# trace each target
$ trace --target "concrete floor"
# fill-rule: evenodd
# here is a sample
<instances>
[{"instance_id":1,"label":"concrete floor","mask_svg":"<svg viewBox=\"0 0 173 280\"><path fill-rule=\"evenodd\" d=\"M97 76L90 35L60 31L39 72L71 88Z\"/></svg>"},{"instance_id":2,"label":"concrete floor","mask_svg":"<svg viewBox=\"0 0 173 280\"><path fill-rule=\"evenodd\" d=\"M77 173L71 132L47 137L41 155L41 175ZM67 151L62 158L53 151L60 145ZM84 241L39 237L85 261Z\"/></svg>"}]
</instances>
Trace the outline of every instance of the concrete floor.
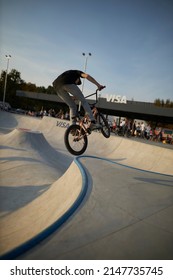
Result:
<instances>
[{"instance_id":1,"label":"concrete floor","mask_svg":"<svg viewBox=\"0 0 173 280\"><path fill-rule=\"evenodd\" d=\"M107 139L97 132L91 134L87 151L83 156L76 158L69 154L65 148L63 139L65 128L57 125L57 119L46 117L42 119L0 112L0 146L1 165L0 194L1 199L0 212L0 251L2 259L72 259L77 260L84 259L130 259L173 259L173 150L164 146L159 146L114 136Z\"/></svg>"}]
</instances>

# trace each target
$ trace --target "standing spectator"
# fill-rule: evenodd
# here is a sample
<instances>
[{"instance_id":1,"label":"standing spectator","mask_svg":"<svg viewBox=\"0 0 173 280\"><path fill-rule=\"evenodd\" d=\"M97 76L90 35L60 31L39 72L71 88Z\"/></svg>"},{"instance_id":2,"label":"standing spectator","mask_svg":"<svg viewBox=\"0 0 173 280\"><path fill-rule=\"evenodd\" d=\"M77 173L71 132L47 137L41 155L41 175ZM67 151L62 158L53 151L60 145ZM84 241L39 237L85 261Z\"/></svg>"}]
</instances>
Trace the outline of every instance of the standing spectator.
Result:
<instances>
[{"instance_id":1,"label":"standing spectator","mask_svg":"<svg viewBox=\"0 0 173 280\"><path fill-rule=\"evenodd\" d=\"M135 136L136 130L136 121L133 120L132 125L132 136Z\"/></svg>"},{"instance_id":2,"label":"standing spectator","mask_svg":"<svg viewBox=\"0 0 173 280\"><path fill-rule=\"evenodd\" d=\"M116 127L117 125L115 120L114 118L112 128L113 132L117 131L116 130Z\"/></svg>"},{"instance_id":3,"label":"standing spectator","mask_svg":"<svg viewBox=\"0 0 173 280\"><path fill-rule=\"evenodd\" d=\"M144 138L145 130L145 124L142 122L140 126L141 134L140 133L141 138Z\"/></svg>"},{"instance_id":4,"label":"standing spectator","mask_svg":"<svg viewBox=\"0 0 173 280\"><path fill-rule=\"evenodd\" d=\"M139 121L136 127L136 136L138 136L138 138L141 134L140 122L139 124Z\"/></svg>"},{"instance_id":5,"label":"standing spectator","mask_svg":"<svg viewBox=\"0 0 173 280\"><path fill-rule=\"evenodd\" d=\"M66 111L65 115L65 119L68 120L70 120L70 115L68 111Z\"/></svg>"}]
</instances>

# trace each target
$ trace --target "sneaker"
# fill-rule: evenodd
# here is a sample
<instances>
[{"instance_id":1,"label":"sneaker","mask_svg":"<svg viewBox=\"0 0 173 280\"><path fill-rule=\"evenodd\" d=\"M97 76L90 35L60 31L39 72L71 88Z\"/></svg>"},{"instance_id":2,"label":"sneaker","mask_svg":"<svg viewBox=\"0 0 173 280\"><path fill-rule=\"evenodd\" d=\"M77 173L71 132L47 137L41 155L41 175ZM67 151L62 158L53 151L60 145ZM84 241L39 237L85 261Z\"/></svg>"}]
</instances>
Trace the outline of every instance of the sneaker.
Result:
<instances>
[{"instance_id":1,"label":"sneaker","mask_svg":"<svg viewBox=\"0 0 173 280\"><path fill-rule=\"evenodd\" d=\"M71 118L71 123L74 124L76 124L77 118L78 117L74 116Z\"/></svg>"},{"instance_id":2,"label":"sneaker","mask_svg":"<svg viewBox=\"0 0 173 280\"><path fill-rule=\"evenodd\" d=\"M91 131L99 129L102 127L99 123L94 122L96 121L91 121L91 123L89 127L89 128Z\"/></svg>"}]
</instances>

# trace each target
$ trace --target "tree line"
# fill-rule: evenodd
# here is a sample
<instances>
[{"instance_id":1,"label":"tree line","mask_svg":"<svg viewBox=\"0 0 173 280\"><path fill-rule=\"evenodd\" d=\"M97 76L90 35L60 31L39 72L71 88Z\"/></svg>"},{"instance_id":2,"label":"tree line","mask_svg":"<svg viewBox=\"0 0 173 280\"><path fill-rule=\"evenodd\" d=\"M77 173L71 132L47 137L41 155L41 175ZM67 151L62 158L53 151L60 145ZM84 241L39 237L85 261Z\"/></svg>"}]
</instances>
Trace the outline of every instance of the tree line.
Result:
<instances>
[{"instance_id":1,"label":"tree line","mask_svg":"<svg viewBox=\"0 0 173 280\"><path fill-rule=\"evenodd\" d=\"M56 93L51 85L46 88L43 86L39 86L39 87L34 84L33 83L24 81L21 77L21 73L15 69L13 69L8 73L7 78L6 91L5 98L5 102L7 102L14 108L21 108L25 110L39 111L43 106L46 110L51 108L59 110L59 108L58 104L54 103L54 102L27 98L23 97L16 96L16 91L19 90L40 93L52 94L56 94ZM4 89L6 71L3 70L1 73L0 80L0 100L3 101Z\"/></svg>"},{"instance_id":2,"label":"tree line","mask_svg":"<svg viewBox=\"0 0 173 280\"><path fill-rule=\"evenodd\" d=\"M154 104L157 106L162 107L173 108L173 101L172 101L169 99L168 98L165 102L163 99L155 99Z\"/></svg>"}]
</instances>

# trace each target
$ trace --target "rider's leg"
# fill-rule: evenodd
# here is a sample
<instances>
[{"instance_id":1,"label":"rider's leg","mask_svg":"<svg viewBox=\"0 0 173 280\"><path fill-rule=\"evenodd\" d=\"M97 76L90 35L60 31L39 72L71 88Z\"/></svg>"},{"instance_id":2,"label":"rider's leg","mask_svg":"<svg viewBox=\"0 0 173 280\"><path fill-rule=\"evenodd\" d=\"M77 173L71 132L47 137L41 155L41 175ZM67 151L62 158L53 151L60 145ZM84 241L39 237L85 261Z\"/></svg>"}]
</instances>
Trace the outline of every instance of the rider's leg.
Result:
<instances>
[{"instance_id":1,"label":"rider's leg","mask_svg":"<svg viewBox=\"0 0 173 280\"><path fill-rule=\"evenodd\" d=\"M64 84L63 89L66 91L70 93L80 101L81 101L83 107L86 113L89 117L91 121L95 121L94 117L92 113L92 111L88 103L82 93L80 89L75 84L71 84L67 85L69 84L65 85Z\"/></svg>"},{"instance_id":2,"label":"rider's leg","mask_svg":"<svg viewBox=\"0 0 173 280\"><path fill-rule=\"evenodd\" d=\"M57 91L58 96L69 106L70 110L70 120L73 122L71 123L75 123L74 117L76 116L77 111L77 107L75 102L66 90L62 89L61 89Z\"/></svg>"}]
</instances>

